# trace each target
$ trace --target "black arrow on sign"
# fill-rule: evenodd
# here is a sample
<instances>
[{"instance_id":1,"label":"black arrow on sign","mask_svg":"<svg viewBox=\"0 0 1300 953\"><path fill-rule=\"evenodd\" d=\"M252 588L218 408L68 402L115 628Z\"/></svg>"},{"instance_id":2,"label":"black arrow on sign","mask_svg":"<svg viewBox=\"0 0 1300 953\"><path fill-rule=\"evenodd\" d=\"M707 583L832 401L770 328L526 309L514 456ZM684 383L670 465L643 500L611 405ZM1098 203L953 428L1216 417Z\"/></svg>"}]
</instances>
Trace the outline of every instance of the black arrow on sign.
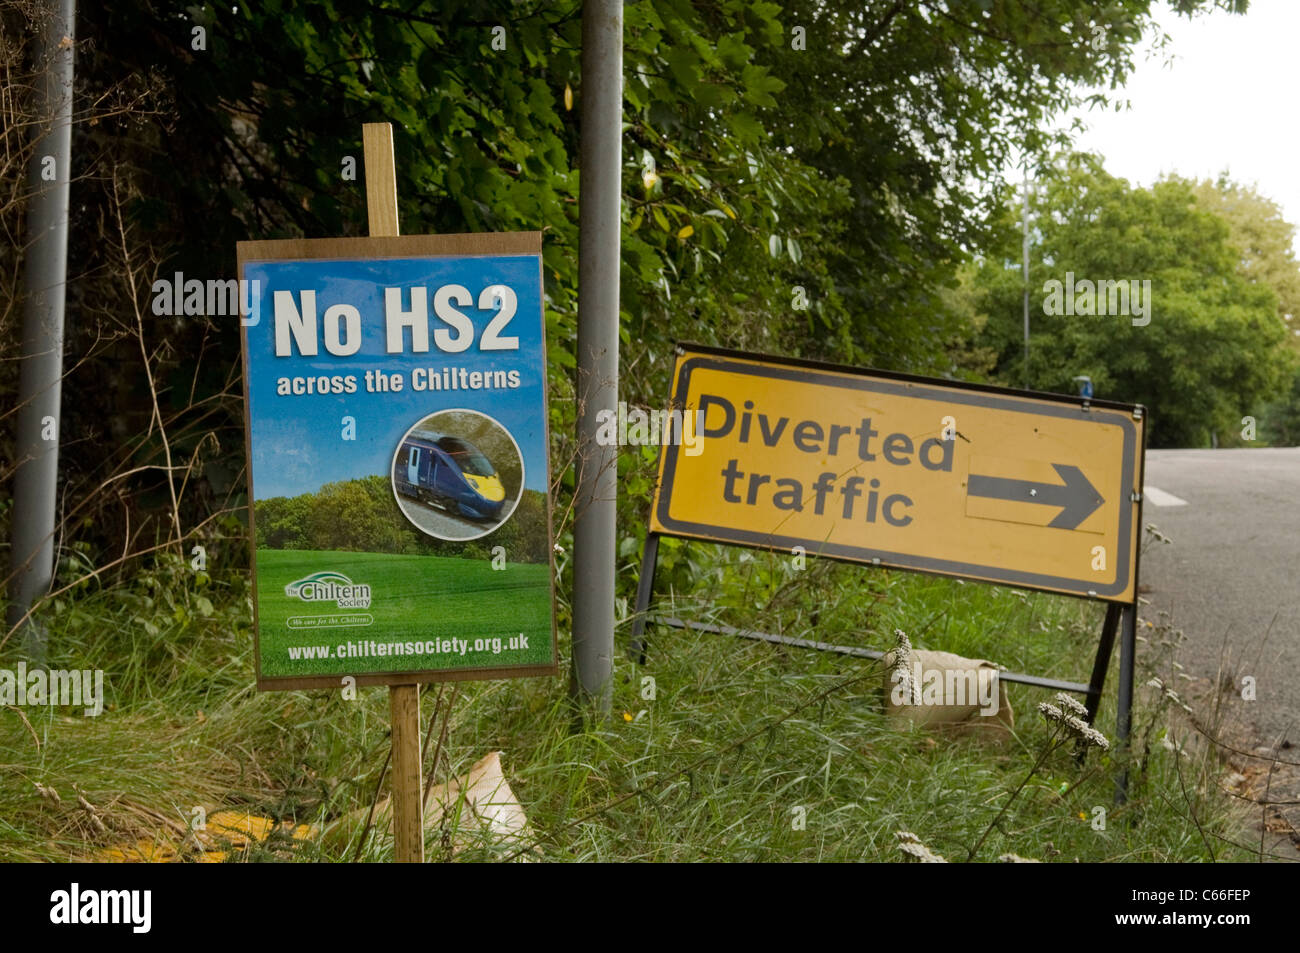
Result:
<instances>
[{"instance_id":1,"label":"black arrow on sign","mask_svg":"<svg viewBox=\"0 0 1300 953\"><path fill-rule=\"evenodd\" d=\"M968 481L968 496L1017 501L1062 507L1061 512L1047 525L1055 528L1074 529L1106 502L1077 466L1052 464L1064 484L1046 483L971 474Z\"/></svg>"}]
</instances>

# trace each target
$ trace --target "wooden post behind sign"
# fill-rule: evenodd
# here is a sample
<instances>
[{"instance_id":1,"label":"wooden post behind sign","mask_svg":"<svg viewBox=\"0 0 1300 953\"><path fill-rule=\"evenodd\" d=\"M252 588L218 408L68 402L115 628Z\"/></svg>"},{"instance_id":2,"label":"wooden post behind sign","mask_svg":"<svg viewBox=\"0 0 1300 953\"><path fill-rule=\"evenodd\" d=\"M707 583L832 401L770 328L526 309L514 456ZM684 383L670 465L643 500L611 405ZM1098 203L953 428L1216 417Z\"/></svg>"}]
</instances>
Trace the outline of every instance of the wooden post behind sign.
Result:
<instances>
[{"instance_id":1,"label":"wooden post behind sign","mask_svg":"<svg viewBox=\"0 0 1300 953\"><path fill-rule=\"evenodd\" d=\"M423 863L424 854L419 684L390 685L390 706L392 745L391 800L396 862ZM397 237L399 232L392 126L388 123L363 123L364 170L369 230L371 237Z\"/></svg>"}]
</instances>

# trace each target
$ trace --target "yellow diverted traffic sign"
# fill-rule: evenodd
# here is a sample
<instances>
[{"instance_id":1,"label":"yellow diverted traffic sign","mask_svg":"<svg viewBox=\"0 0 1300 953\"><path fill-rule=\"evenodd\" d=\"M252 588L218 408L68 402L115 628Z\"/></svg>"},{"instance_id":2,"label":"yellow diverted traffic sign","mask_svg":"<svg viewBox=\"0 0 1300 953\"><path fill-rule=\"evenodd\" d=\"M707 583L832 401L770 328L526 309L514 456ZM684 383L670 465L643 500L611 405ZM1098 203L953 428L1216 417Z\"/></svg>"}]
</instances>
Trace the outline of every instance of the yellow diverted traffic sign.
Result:
<instances>
[{"instance_id":1,"label":"yellow diverted traffic sign","mask_svg":"<svg viewBox=\"0 0 1300 953\"><path fill-rule=\"evenodd\" d=\"M685 345L674 369L673 407L685 409L697 426L665 441L650 526L652 532L786 551L800 545L809 554L1129 603L1134 601L1145 417L1141 407L859 370Z\"/></svg>"}]
</instances>

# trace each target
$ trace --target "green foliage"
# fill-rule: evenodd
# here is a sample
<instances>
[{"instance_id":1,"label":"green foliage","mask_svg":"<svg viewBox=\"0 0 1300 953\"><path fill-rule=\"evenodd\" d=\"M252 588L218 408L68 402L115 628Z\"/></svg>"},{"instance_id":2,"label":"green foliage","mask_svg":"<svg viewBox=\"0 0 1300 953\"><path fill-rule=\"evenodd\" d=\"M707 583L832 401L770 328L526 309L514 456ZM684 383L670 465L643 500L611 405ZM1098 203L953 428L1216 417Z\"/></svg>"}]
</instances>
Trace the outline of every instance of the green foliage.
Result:
<instances>
[{"instance_id":1,"label":"green foliage","mask_svg":"<svg viewBox=\"0 0 1300 953\"><path fill-rule=\"evenodd\" d=\"M1239 257L1224 221L1199 206L1186 182L1166 179L1145 190L1106 174L1097 156L1071 155L1058 160L1036 184L1031 210L1029 385L1035 389L1074 393L1073 375L1091 376L1097 397L1145 404L1151 411L1151 446L1207 446L1212 432L1240 431L1240 419L1278 393L1288 364L1275 293L1266 284L1246 280L1238 270ZM1010 203L1002 212L1003 241L983 262L974 279L988 323L976 340L998 353L996 375L1016 386L1023 382L1022 301L1018 203ZM1077 281L1150 281L1150 323L1134 326L1132 316L1048 314L1048 280L1065 282L1070 271Z\"/></svg>"},{"instance_id":2,"label":"green foliage","mask_svg":"<svg viewBox=\"0 0 1300 953\"><path fill-rule=\"evenodd\" d=\"M621 397L658 405L666 396L674 339L971 377L988 363L963 353L973 314L954 284L967 249L985 246L998 176L1016 147L1038 154L1059 140L1038 130L1084 86L1121 82L1149 19L1148 0L1118 0L1101 8L1082 0L821 4L641 0L625 6L624 170ZM559 539L568 532L573 454L581 24L578 0L355 4L335 0L212 7L124 0L81 11L78 81L92 102L129 76L163 96L156 114L138 108L76 130L76 154L96 157L79 194L87 212L74 225L72 300L96 301L107 327L135 322L121 285L122 263L90 223L112 220L113 181L121 180L141 272L216 277L227 269L239 239L364 234L365 212L359 124L383 119L394 123L401 225L403 233L542 229ZM143 346L154 355L172 444L186 459L208 437L182 519L191 521L218 502L241 504L242 412L229 369L238 365L238 336L227 320L158 318L149 311L143 287ZM139 346L79 321L69 346L81 350L108 339L66 384L70 410L64 432L103 442L103 417L123 440L68 460L68 475L89 489L128 467L136 512L102 506L103 551L170 503L152 467L165 462L158 432L137 392ZM623 539L637 534L648 497L641 491L621 495ZM195 24L206 27L206 50L190 47ZM1188 16L1212 4L1182 2Z\"/></svg>"},{"instance_id":3,"label":"green foliage","mask_svg":"<svg viewBox=\"0 0 1300 953\"><path fill-rule=\"evenodd\" d=\"M1239 271L1247 281L1267 286L1277 294L1279 314L1286 324L1289 346L1300 356L1300 267L1295 258L1293 247L1295 226L1285 220L1277 203L1262 195L1253 187L1232 182L1225 173L1212 181L1188 182L1198 203L1225 221L1229 226L1231 242L1239 252ZM1186 181L1171 175L1173 181Z\"/></svg>"},{"instance_id":4,"label":"green foliage","mask_svg":"<svg viewBox=\"0 0 1300 953\"><path fill-rule=\"evenodd\" d=\"M818 225L802 266L817 302L792 352L925 374L961 375L964 362L949 346L968 329L968 317L947 295L969 250L987 248L995 238L1003 172L1021 154L1036 158L1068 144L1070 130L1052 128L1051 118L1079 101L1078 88L1122 86L1140 37L1151 32L1150 0L1101 4L1056 0L1045 2L877 2L832 4L787 0L782 19L786 34L774 70L788 85L771 123L772 136L829 181L847 186L848 208ZM792 49L792 25L806 29L806 50ZM1189 16L1206 5L1188 1L1180 9ZM1092 105L1106 104L1105 94L1087 97Z\"/></svg>"},{"instance_id":5,"label":"green foliage","mask_svg":"<svg viewBox=\"0 0 1300 953\"><path fill-rule=\"evenodd\" d=\"M513 514L501 527L479 540L460 542L442 540L423 533L409 522L396 504L390 479L379 474L363 478L324 484L317 492L257 501L255 525L258 549L303 550L328 550L415 555L463 555L467 558L487 558L495 546L503 546L509 562L539 563L548 561L545 503L542 493L525 489Z\"/></svg>"},{"instance_id":6,"label":"green foliage","mask_svg":"<svg viewBox=\"0 0 1300 953\"><path fill-rule=\"evenodd\" d=\"M1300 446L1300 368L1296 368L1291 377L1289 387L1278 400L1266 406L1259 416L1259 426L1258 437L1273 446Z\"/></svg>"},{"instance_id":7,"label":"green foliage","mask_svg":"<svg viewBox=\"0 0 1300 953\"><path fill-rule=\"evenodd\" d=\"M325 484L318 492L289 498L279 497L258 501L256 511L257 547L262 548L300 550L340 550L358 552L403 552L421 534L404 519L393 498L391 484L384 476L375 476Z\"/></svg>"}]
</instances>

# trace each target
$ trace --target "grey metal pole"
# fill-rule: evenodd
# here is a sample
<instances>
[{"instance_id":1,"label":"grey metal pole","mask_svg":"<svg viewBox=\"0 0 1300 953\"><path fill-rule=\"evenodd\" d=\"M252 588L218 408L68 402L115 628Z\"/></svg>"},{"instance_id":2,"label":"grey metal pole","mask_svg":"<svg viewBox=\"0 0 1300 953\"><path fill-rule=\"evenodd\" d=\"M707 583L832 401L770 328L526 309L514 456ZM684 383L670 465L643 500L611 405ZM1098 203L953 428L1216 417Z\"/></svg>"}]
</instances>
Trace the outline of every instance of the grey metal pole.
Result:
<instances>
[{"instance_id":1,"label":"grey metal pole","mask_svg":"<svg viewBox=\"0 0 1300 953\"><path fill-rule=\"evenodd\" d=\"M1028 389L1030 385L1029 358L1030 350L1029 287L1029 227L1028 223L1029 209L1029 182L1027 174L1024 181L1022 212L1023 233L1022 254L1024 344L1024 388Z\"/></svg>"},{"instance_id":2,"label":"grey metal pole","mask_svg":"<svg viewBox=\"0 0 1300 953\"><path fill-rule=\"evenodd\" d=\"M577 699L594 701L600 715L608 715L612 700L617 447L597 444L597 412L616 407L618 390L619 292L621 205L621 164L623 0L585 0L582 25L579 273L577 487L575 496L572 695Z\"/></svg>"},{"instance_id":3,"label":"grey metal pole","mask_svg":"<svg viewBox=\"0 0 1300 953\"><path fill-rule=\"evenodd\" d=\"M9 626L17 625L34 601L48 591L53 575L55 521L68 230L75 0L50 0L36 49L37 65L45 72L33 98L38 124L29 173L28 243L24 274L25 300L21 348L11 546ZM38 626L28 623L23 633L23 643L34 664L44 664L46 639Z\"/></svg>"}]
</instances>

